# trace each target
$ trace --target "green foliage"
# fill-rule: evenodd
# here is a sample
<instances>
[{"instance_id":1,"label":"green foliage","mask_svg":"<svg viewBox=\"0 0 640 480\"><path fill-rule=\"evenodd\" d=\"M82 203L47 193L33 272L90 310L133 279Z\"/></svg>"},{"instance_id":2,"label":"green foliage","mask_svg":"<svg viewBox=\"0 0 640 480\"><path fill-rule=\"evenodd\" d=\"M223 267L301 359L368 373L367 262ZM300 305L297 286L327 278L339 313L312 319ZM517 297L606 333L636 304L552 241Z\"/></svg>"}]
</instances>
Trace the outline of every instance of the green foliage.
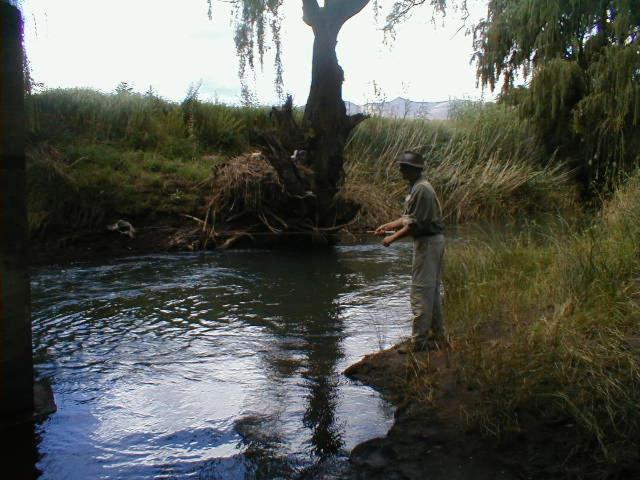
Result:
<instances>
[{"instance_id":1,"label":"green foliage","mask_svg":"<svg viewBox=\"0 0 640 480\"><path fill-rule=\"evenodd\" d=\"M447 312L462 380L479 395L476 403L466 406L471 423L482 427L487 434L508 438L514 432L522 431L534 435L529 429L548 425L561 425L554 446L564 461L559 474L573 470L579 478L601 478L640 461L637 431L640 426L640 354L637 324L640 314L638 273L640 268L637 246L640 241L640 176L636 176L605 205L601 215L588 226L579 228L562 220L546 225L531 223L517 229L518 233L501 235L494 232L486 237L452 246L449 250L447 269ZM574 469L589 464L589 471Z\"/></svg>"},{"instance_id":2,"label":"green foliage","mask_svg":"<svg viewBox=\"0 0 640 480\"><path fill-rule=\"evenodd\" d=\"M133 93L133 88L132 86L127 83L129 82L122 81L117 85L115 89L115 93L119 95L124 95Z\"/></svg>"},{"instance_id":3,"label":"green foliage","mask_svg":"<svg viewBox=\"0 0 640 480\"><path fill-rule=\"evenodd\" d=\"M231 108L224 105L198 101L198 86L192 86L181 104L181 108L188 137L198 139L200 145L206 149L215 149L229 152L240 153L248 148L249 143L255 134L256 130L263 127L267 118L267 109L245 107L241 108Z\"/></svg>"},{"instance_id":4,"label":"green foliage","mask_svg":"<svg viewBox=\"0 0 640 480\"><path fill-rule=\"evenodd\" d=\"M275 84L276 92L279 98L283 98L282 84L283 86L283 67L281 59L281 40L280 36L281 24L281 18L278 13L283 0L232 0L233 8L234 30L235 28L234 40L239 60L239 75L241 83L241 94L245 106L250 106L252 97L246 79L247 69L253 70L255 66L255 52L257 48L259 64L263 66L264 54L267 49L267 29L269 29L275 50L274 63L276 73ZM209 18L213 19L213 11L212 0L207 0Z\"/></svg>"},{"instance_id":5,"label":"green foliage","mask_svg":"<svg viewBox=\"0 0 640 480\"><path fill-rule=\"evenodd\" d=\"M181 104L168 102L150 93L105 94L85 89L51 90L28 97L31 146L29 157L29 197L32 232L61 228L96 228L118 216L138 216L195 212L207 205L203 189L214 166L222 159L250 150L258 131L263 129L268 119L267 110L229 107L198 100L197 88L193 88ZM347 148L346 179L342 193L363 204L359 226L373 226L398 213L406 187L399 177L393 158L403 149L412 148L423 152L429 160L429 176L441 194L448 219L454 221L485 217L505 217L516 212L564 208L573 201L573 189L567 182L566 172L552 162L543 161L544 151L538 147L526 121L518 119L512 106L470 104L458 108L451 122L409 120L371 119L358 127Z\"/></svg>"},{"instance_id":6,"label":"green foliage","mask_svg":"<svg viewBox=\"0 0 640 480\"><path fill-rule=\"evenodd\" d=\"M130 92L111 95L87 89L53 89L27 97L27 110L29 114L29 130L32 141L37 142L45 141L55 145L73 143L79 141L112 143L131 149L155 150L171 157L193 158L212 151L228 154L238 153L247 149L256 126L264 122L267 117L267 110L240 108L202 102L195 95L178 104L164 100L154 95L142 95Z\"/></svg>"},{"instance_id":7,"label":"green foliage","mask_svg":"<svg viewBox=\"0 0 640 480\"><path fill-rule=\"evenodd\" d=\"M370 227L398 214L407 188L400 178L394 158L405 149L415 150L424 154L428 165L426 175L438 192L442 202L445 216L449 221L457 222L481 218L503 218L519 213L565 209L572 205L575 195L566 169L544 154L528 121L519 118L515 109L505 105L486 105L469 102L458 106L453 113L453 120L446 122L412 120L370 119L358 126L346 148L346 193L363 206L360 221Z\"/></svg>"},{"instance_id":8,"label":"green foliage","mask_svg":"<svg viewBox=\"0 0 640 480\"><path fill-rule=\"evenodd\" d=\"M177 215L183 213L193 213L200 210L208 189L206 181L217 161L217 157L205 157L195 160L170 159L158 153L127 150L104 144L87 144L76 143L63 146L59 149L45 145L31 147L27 153L27 197L30 231L32 235L46 235L49 231L77 233L85 229L101 229L108 223L123 217L131 219L152 215Z\"/></svg>"},{"instance_id":9,"label":"green foliage","mask_svg":"<svg viewBox=\"0 0 640 480\"><path fill-rule=\"evenodd\" d=\"M131 217L193 213L204 207L207 190L207 179L219 160L248 149L256 127L264 123L267 116L266 110L228 107L224 105L201 102L193 95L180 105L159 98L151 91L142 96L126 89L116 94L106 94L86 89L46 90L27 97L30 144L28 155L28 198L31 234L55 230L98 228L123 216Z\"/></svg>"},{"instance_id":10,"label":"green foliage","mask_svg":"<svg viewBox=\"0 0 640 480\"><path fill-rule=\"evenodd\" d=\"M586 189L609 190L640 163L637 151L640 134L640 2L634 0L490 0L487 18L476 26L474 33L475 58L479 80L493 89L501 77L505 102L520 105L522 115L532 120L549 152L556 151L578 170L579 177ZM531 78L529 88L514 95L509 93L518 74Z\"/></svg>"},{"instance_id":11,"label":"green foliage","mask_svg":"<svg viewBox=\"0 0 640 480\"><path fill-rule=\"evenodd\" d=\"M595 180L601 182L599 175L617 180L632 168L640 164L640 44L637 39L630 45L610 45L603 49L597 62L593 62L587 69L587 74L590 80L590 94L583 97L575 108L573 120L574 131L585 141L586 147L585 151L590 166L596 176Z\"/></svg>"}]
</instances>

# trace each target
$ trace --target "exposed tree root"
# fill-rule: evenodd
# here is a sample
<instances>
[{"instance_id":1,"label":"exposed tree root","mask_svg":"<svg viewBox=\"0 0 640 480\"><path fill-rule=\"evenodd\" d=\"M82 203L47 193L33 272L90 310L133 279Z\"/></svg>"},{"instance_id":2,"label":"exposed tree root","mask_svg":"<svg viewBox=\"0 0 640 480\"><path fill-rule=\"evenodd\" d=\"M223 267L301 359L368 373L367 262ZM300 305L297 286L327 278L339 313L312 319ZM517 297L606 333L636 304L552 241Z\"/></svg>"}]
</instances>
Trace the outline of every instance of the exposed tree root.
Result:
<instances>
[{"instance_id":1,"label":"exposed tree root","mask_svg":"<svg viewBox=\"0 0 640 480\"><path fill-rule=\"evenodd\" d=\"M316 173L312 167L305 148L305 135L294 119L290 97L282 109L273 108L270 114L272 125L257 138L259 150L233 158L216 168L211 182L212 191L204 219L189 217L197 223L191 230L178 233L172 241L176 248L227 248L233 245L274 246L281 244L305 246L323 246L335 243L335 234L352 222L358 212L358 206L346 196L334 195L329 208L318 200ZM354 123L361 121L360 116Z\"/></svg>"}]
</instances>

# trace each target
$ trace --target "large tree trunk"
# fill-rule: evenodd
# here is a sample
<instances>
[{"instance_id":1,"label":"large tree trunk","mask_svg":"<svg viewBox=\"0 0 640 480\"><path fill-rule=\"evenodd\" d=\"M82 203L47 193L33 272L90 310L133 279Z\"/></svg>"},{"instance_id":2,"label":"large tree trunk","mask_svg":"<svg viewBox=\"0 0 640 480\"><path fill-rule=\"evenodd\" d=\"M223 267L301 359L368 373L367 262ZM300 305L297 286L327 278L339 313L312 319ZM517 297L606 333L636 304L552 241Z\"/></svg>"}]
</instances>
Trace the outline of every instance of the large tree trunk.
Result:
<instances>
[{"instance_id":1,"label":"large tree trunk","mask_svg":"<svg viewBox=\"0 0 640 480\"><path fill-rule=\"evenodd\" d=\"M24 150L25 134L22 29L21 14L16 8L0 0L0 59L2 70L0 86L0 275L0 415L2 420L16 421L22 418L31 418L33 411L33 371L30 314L30 294L27 253L27 220L25 186L25 159Z\"/></svg>"},{"instance_id":2,"label":"large tree trunk","mask_svg":"<svg viewBox=\"0 0 640 480\"><path fill-rule=\"evenodd\" d=\"M369 0L343 0L325 1L325 6L320 8L316 0L303 0L304 21L313 28L314 36L311 87L304 114L303 124L308 140L308 155L314 171L313 190L316 196L316 225L323 227L335 225L336 219L334 199L343 175L343 154L347 139L352 129L366 117L360 115L348 117L342 96L343 71L338 62L336 52L337 38L342 25L366 6Z\"/></svg>"},{"instance_id":3,"label":"large tree trunk","mask_svg":"<svg viewBox=\"0 0 640 480\"><path fill-rule=\"evenodd\" d=\"M264 175L248 175L239 186L236 175L228 173L234 168L233 162L221 167L214 176L214 193L210 206L211 216L219 231L228 231L227 238L212 227L206 235L225 248L244 235L255 245L254 235L274 234L285 242L289 237L299 244L303 242L315 246L332 245L336 239L335 233L357 215L358 205L347 198L336 196L343 178L343 154L348 137L353 128L367 116L363 115L347 116L342 96L343 71L338 62L336 51L337 38L343 24L367 5L370 0L325 0L325 7L319 7L317 0L303 0L303 21L313 28L314 36L311 86L302 124L298 125L294 117L292 99L288 99L282 109L273 108L270 113L271 123L256 137L264 158L250 156L244 159L238 168L251 169ZM269 163L278 178L276 182L264 171L263 160ZM226 201L231 196L240 198L236 201Z\"/></svg>"},{"instance_id":4,"label":"large tree trunk","mask_svg":"<svg viewBox=\"0 0 640 480\"><path fill-rule=\"evenodd\" d=\"M304 116L303 127L311 132L309 150L314 172L314 181L313 190L316 195L318 209L316 222L322 225L330 221L332 202L342 175L343 153L348 133L346 111L342 96L343 71L338 63L336 50L338 27L324 18L320 26L314 29L315 35L313 47L312 80Z\"/></svg>"}]
</instances>

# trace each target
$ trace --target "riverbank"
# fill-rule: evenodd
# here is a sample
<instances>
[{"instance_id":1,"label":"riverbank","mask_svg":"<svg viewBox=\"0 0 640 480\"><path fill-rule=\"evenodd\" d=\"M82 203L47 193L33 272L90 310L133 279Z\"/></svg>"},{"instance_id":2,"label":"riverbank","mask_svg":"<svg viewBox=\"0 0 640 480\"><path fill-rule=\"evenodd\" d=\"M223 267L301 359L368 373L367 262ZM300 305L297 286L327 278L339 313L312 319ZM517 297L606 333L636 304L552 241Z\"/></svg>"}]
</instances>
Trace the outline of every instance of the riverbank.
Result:
<instances>
[{"instance_id":1,"label":"riverbank","mask_svg":"<svg viewBox=\"0 0 640 480\"><path fill-rule=\"evenodd\" d=\"M193 221L175 216L170 217L147 219L133 219L129 222L135 230L133 238L126 234L109 230L106 224L101 228L88 228L76 230L60 230L40 236L31 240L29 250L30 262L32 266L90 260L95 261L118 257L168 252L174 250L188 250L185 245L175 249L171 241L182 232L193 226Z\"/></svg>"},{"instance_id":2,"label":"riverbank","mask_svg":"<svg viewBox=\"0 0 640 480\"><path fill-rule=\"evenodd\" d=\"M198 218L187 215L170 216L145 218L123 219L135 229L135 235L131 237L125 233L108 229L112 225L76 230L59 231L32 239L30 243L30 264L34 266L82 261L96 261L121 257L174 252L192 252L227 247L217 246L212 242L207 244ZM364 231L351 231L332 236L331 243L321 241L307 234L307 243L302 242L299 235L273 234L264 234L259 236L245 235L231 243L233 247L291 249L295 250L309 248L326 249L336 242L343 244L352 244L370 241L372 237ZM234 238L231 234L220 238Z\"/></svg>"},{"instance_id":3,"label":"riverbank","mask_svg":"<svg viewBox=\"0 0 640 480\"><path fill-rule=\"evenodd\" d=\"M436 480L485 480L496 479L507 480L524 478L547 479L582 478L583 471L565 467L567 444L575 444L579 441L575 425L568 420L529 417L524 420L523 428L504 439L488 438L485 432L468 422L469 412L481 408L482 396L459 379L457 368L450 352L444 350L430 353L404 354L398 352L398 345L365 357L344 372L347 376L377 390L389 401L397 407L393 426L385 437L373 439L359 445L351 452L350 459L356 478L379 480L390 478L423 479L428 471L428 478ZM415 398L407 395L407 383L426 382L423 393L429 398ZM626 478L616 471L612 478Z\"/></svg>"},{"instance_id":4,"label":"riverbank","mask_svg":"<svg viewBox=\"0 0 640 480\"><path fill-rule=\"evenodd\" d=\"M60 89L29 95L26 102L29 122L29 146L27 153L28 211L32 253L39 259L71 258L116 253L146 253L177 248L171 238L182 234L182 250L202 248L207 238L198 238L187 231L205 221L223 231L244 214L246 231L268 233L272 228L281 229L286 219L274 214L271 195L274 185L272 167L244 172L234 167L252 159L257 137L268 123L268 109L234 107L198 101L197 92L190 92L182 103L169 102L149 92L144 95L123 91L112 95L85 89ZM520 217L577 208L576 189L568 172L555 159L547 157L526 122L519 119L514 108L502 105L469 104L447 122L371 118L357 127L345 151L345 182L340 194L348 205L358 205L358 214L347 230L360 231L371 229L399 214L406 189L393 162L397 154L406 148L424 152L428 161L428 176L440 194L447 223ZM226 186L213 180L223 165L231 165L232 195L223 206L214 203ZM106 227L120 220L131 222L138 236L131 242L107 232ZM266 218L271 226L250 224L255 219Z\"/></svg>"},{"instance_id":5,"label":"riverbank","mask_svg":"<svg viewBox=\"0 0 640 480\"><path fill-rule=\"evenodd\" d=\"M376 389L389 401L397 407L394 424L385 437L373 439L359 445L351 452L350 461L358 478L372 480L392 478L421 479L428 473L428 478L436 480L457 480L468 479L481 480L498 479L507 480L519 478L518 473L497 448L488 445L484 438L476 431L469 431L460 416L460 408L471 405L477 400L476 396L457 382L456 375L448 351L408 354L399 352L397 345L386 350L367 356L346 370L346 375ZM428 403L407 398L406 384L416 377L417 371L438 383L436 388L431 389Z\"/></svg>"},{"instance_id":6,"label":"riverbank","mask_svg":"<svg viewBox=\"0 0 640 480\"><path fill-rule=\"evenodd\" d=\"M398 408L396 423L386 437L368 442L354 449L351 462L370 473L370 478L387 478L400 473L409 478L422 478L420 473L459 464L460 478L477 478L487 467L491 475L515 475L519 478L581 478L590 479L635 478L640 472L639 439L640 415L637 406L640 402L640 256L640 179L635 177L619 190L594 219L578 226L559 221L550 227L531 226L505 236L494 232L482 240L451 243L447 256L445 308L451 348L429 354L402 355L394 348L368 356L345 373L383 392Z\"/></svg>"}]
</instances>

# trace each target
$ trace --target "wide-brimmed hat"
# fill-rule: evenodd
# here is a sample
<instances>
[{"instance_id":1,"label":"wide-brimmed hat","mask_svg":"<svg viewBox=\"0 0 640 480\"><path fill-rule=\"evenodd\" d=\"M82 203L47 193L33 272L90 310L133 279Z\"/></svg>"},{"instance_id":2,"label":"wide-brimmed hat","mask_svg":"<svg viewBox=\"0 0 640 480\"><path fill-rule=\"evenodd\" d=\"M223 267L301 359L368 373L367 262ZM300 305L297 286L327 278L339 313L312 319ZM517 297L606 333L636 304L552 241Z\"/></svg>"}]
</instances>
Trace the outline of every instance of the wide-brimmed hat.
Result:
<instances>
[{"instance_id":1,"label":"wide-brimmed hat","mask_svg":"<svg viewBox=\"0 0 640 480\"><path fill-rule=\"evenodd\" d=\"M410 151L404 151L396 157L396 162L400 165L404 165L416 168L421 170L424 169L424 158L418 153Z\"/></svg>"}]
</instances>

